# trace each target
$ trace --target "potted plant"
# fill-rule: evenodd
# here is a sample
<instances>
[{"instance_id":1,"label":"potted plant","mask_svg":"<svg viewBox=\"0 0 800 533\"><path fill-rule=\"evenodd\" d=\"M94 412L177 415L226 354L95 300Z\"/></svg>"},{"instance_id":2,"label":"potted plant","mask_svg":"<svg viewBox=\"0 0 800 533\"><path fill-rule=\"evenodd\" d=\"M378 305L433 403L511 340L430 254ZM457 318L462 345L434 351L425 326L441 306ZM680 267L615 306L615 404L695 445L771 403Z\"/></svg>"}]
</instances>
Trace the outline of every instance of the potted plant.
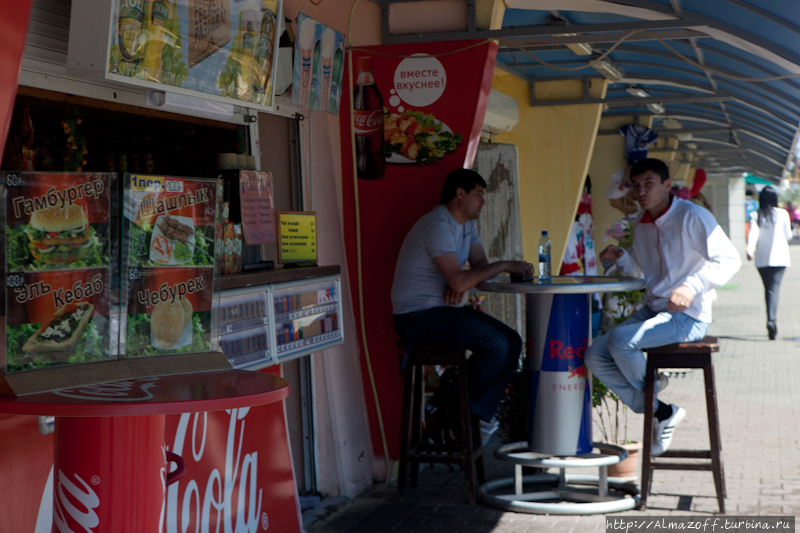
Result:
<instances>
[{"instance_id":1,"label":"potted plant","mask_svg":"<svg viewBox=\"0 0 800 533\"><path fill-rule=\"evenodd\" d=\"M628 457L620 462L607 467L609 477L626 478L635 478L638 461L638 453L642 446L640 442L633 441L628 438L627 425L628 408L621 401L604 383L593 376L592 391L592 404L598 414L600 428L604 442L622 447L628 451Z\"/></svg>"}]
</instances>

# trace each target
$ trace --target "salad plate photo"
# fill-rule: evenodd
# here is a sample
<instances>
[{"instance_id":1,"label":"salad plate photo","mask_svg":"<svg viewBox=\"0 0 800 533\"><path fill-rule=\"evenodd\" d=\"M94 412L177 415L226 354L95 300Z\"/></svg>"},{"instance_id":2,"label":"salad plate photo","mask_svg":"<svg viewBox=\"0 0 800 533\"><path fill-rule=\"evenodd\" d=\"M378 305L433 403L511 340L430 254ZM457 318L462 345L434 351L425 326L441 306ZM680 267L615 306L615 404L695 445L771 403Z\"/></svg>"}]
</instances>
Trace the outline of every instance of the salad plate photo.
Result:
<instances>
[{"instance_id":1,"label":"salad plate photo","mask_svg":"<svg viewBox=\"0 0 800 533\"><path fill-rule=\"evenodd\" d=\"M453 152L463 140L463 136L459 133L453 133L450 127L435 118L433 114L406 110L402 114L390 113L384 113L384 136L383 151L386 162L403 164L412 163L422 164L435 162L445 156L447 152Z\"/></svg>"},{"instance_id":2,"label":"salad plate photo","mask_svg":"<svg viewBox=\"0 0 800 533\"><path fill-rule=\"evenodd\" d=\"M163 215L157 219L152 232L149 257L151 261L165 265L180 265L191 262L193 258L195 245L195 238L194 223L191 217Z\"/></svg>"}]
</instances>

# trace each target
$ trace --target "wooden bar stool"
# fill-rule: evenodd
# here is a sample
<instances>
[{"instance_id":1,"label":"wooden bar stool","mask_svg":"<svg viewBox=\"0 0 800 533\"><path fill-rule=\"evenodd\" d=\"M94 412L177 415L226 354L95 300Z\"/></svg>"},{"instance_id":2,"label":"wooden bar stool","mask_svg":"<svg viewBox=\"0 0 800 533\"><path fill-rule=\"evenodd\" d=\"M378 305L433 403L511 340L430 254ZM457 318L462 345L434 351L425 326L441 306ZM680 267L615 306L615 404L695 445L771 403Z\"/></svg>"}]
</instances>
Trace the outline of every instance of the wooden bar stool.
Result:
<instances>
[{"instance_id":1,"label":"wooden bar stool","mask_svg":"<svg viewBox=\"0 0 800 533\"><path fill-rule=\"evenodd\" d=\"M724 514L726 493L723 464L721 454L722 447L720 438L719 419L711 354L719 351L718 337L705 337L702 341L670 345L646 350L648 354L645 387L645 406L653 406L655 393L655 380L659 369L682 368L702 368L704 373L706 402L710 445L710 450L692 450L670 449L656 459L651 455L654 427L654 414L652 408L645 408L644 435L642 474L641 509L646 509L646 500L651 488L653 471L657 469L674 470L700 470L713 472L716 491L720 512ZM690 463L675 461L664 461L664 459L691 459L696 461ZM700 458L708 461L697 462Z\"/></svg>"},{"instance_id":2,"label":"wooden bar stool","mask_svg":"<svg viewBox=\"0 0 800 533\"><path fill-rule=\"evenodd\" d=\"M405 369L404 380L401 437L398 482L398 499L402 499L409 462L411 467L410 485L413 490L416 486L420 462L452 464L459 464L465 472L469 504L476 503L476 469L478 483L482 484L485 480L482 446L479 427L473 427L467 387L466 349L461 346L416 342L401 339L398 343L401 366ZM428 365L456 366L458 374L459 406L461 437L455 444L434 444L426 441L422 434L422 414L424 410L424 379L423 368Z\"/></svg>"}]
</instances>

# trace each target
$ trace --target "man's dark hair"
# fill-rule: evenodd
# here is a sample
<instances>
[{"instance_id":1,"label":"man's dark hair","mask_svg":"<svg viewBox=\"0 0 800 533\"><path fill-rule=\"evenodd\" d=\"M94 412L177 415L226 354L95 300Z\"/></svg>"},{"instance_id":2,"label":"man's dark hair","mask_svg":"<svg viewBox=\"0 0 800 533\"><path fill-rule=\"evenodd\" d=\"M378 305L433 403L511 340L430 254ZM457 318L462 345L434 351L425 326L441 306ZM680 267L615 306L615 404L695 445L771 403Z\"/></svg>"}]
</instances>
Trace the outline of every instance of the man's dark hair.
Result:
<instances>
[{"instance_id":1,"label":"man's dark hair","mask_svg":"<svg viewBox=\"0 0 800 533\"><path fill-rule=\"evenodd\" d=\"M651 171L660 176L662 183L669 179L669 170L666 164L662 160L651 158L647 158L637 161L632 167L630 173L631 178L645 173Z\"/></svg>"},{"instance_id":2,"label":"man's dark hair","mask_svg":"<svg viewBox=\"0 0 800 533\"><path fill-rule=\"evenodd\" d=\"M456 197L457 188L465 189L463 190L468 193L478 185L486 188L486 182L477 172L468 169L460 168L451 172L447 177L442 190L440 198L440 204L446 204Z\"/></svg>"}]
</instances>

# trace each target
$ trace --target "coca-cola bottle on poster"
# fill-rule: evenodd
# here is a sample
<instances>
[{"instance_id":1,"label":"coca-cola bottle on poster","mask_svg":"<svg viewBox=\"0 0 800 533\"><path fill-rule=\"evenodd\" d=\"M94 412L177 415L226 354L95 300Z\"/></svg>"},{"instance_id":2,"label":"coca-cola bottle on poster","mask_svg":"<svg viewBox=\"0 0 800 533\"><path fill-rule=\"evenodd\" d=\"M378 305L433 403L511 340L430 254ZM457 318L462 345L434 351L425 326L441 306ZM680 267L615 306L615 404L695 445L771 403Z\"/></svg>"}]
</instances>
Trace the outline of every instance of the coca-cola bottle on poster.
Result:
<instances>
[{"instance_id":1,"label":"coca-cola bottle on poster","mask_svg":"<svg viewBox=\"0 0 800 533\"><path fill-rule=\"evenodd\" d=\"M357 175L358 179L373 180L381 178L385 171L386 164L382 149L383 137L383 99L375 83L373 72L373 61L371 57L365 56L356 60L356 68L358 75L353 98L355 121L355 136L357 160Z\"/></svg>"}]
</instances>

